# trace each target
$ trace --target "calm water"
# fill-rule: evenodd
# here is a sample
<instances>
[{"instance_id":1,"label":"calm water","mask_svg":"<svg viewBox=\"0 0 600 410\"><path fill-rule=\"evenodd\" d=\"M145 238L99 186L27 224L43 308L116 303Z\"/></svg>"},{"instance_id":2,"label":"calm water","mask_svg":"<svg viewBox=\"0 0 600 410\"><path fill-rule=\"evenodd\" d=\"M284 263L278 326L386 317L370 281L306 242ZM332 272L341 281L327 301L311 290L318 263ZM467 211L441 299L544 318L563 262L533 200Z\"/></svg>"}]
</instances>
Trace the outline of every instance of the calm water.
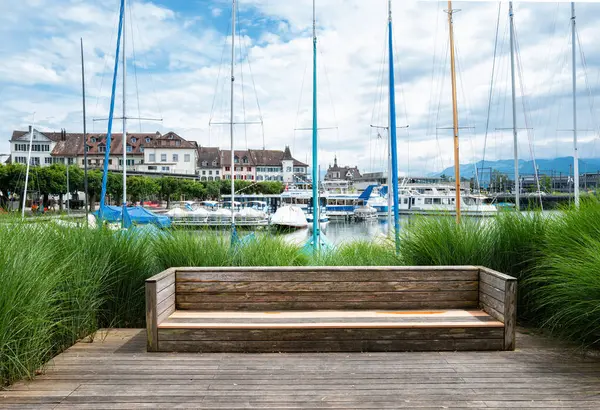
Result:
<instances>
[{"instance_id":1,"label":"calm water","mask_svg":"<svg viewBox=\"0 0 600 410\"><path fill-rule=\"evenodd\" d=\"M383 219L373 221L361 222L332 221L326 224L322 224L322 231L331 242L337 245L359 240L374 240L384 238L388 235L388 225L387 220ZM312 233L312 230L306 229L290 233L281 234L287 242L299 244L304 243ZM406 225L413 216L409 215L400 215L401 230L403 225Z\"/></svg>"}]
</instances>

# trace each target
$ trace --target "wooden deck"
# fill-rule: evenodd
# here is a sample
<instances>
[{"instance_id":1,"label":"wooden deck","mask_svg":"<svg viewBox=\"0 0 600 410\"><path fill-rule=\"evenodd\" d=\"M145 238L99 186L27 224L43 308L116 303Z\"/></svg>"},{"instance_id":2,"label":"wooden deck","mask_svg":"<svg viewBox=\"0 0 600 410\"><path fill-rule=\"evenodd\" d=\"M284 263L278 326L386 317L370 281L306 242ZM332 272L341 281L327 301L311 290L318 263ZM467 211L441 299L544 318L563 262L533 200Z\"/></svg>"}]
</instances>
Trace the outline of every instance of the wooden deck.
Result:
<instances>
[{"instance_id":1,"label":"wooden deck","mask_svg":"<svg viewBox=\"0 0 600 410\"><path fill-rule=\"evenodd\" d=\"M523 332L517 334L517 351L418 353L233 354L179 354L146 352L146 331L141 330L113 330L98 333L93 343L79 343L60 355L49 364L45 372L32 382L21 382L0 393L0 408L67 409L192 408L244 409L251 408L291 408L304 409L327 408L357 409L416 408L600 408L600 357L584 356L574 349L548 339Z\"/></svg>"}]
</instances>

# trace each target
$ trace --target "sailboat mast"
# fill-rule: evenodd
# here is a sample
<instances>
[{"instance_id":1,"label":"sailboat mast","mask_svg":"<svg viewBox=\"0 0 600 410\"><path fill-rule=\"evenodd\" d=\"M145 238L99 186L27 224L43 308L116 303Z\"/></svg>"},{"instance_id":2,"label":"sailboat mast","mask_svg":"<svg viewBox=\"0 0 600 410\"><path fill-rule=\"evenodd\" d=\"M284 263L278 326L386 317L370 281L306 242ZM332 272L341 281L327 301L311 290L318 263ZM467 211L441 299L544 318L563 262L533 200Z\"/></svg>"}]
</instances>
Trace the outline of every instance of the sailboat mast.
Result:
<instances>
[{"instance_id":1,"label":"sailboat mast","mask_svg":"<svg viewBox=\"0 0 600 410\"><path fill-rule=\"evenodd\" d=\"M512 107L513 127L514 160L515 186L515 207L518 212L520 209L520 179L519 174L518 151L517 121L516 114L516 89L514 51L514 19L513 6L512 1L509 4L510 30L510 46L511 68Z\"/></svg>"},{"instance_id":2,"label":"sailboat mast","mask_svg":"<svg viewBox=\"0 0 600 410\"><path fill-rule=\"evenodd\" d=\"M89 209L88 181L88 177L87 173L88 169L87 156L87 138L86 115L86 105L85 82L85 71L83 47L83 40L81 37L81 58L82 80L82 95L83 117L83 133L82 140L83 138L84 162L84 184L85 200L86 220L86 224L88 223Z\"/></svg>"},{"instance_id":3,"label":"sailboat mast","mask_svg":"<svg viewBox=\"0 0 600 410\"><path fill-rule=\"evenodd\" d=\"M317 46L316 23L316 7L315 0L313 0L313 112L312 135L312 185L313 207L313 227L312 236L314 250L319 249L320 245L320 238L319 195L318 156L318 149L317 145L318 141L317 116Z\"/></svg>"},{"instance_id":4,"label":"sailboat mast","mask_svg":"<svg viewBox=\"0 0 600 410\"><path fill-rule=\"evenodd\" d=\"M230 108L230 136L231 158L231 204L232 226L232 234L234 233L235 225L235 214L234 210L235 196L235 165L234 158L235 160L234 145L234 88L235 76L234 72L235 56L235 44L236 22L236 0L232 0L232 37L231 60L231 67Z\"/></svg>"},{"instance_id":5,"label":"sailboat mast","mask_svg":"<svg viewBox=\"0 0 600 410\"><path fill-rule=\"evenodd\" d=\"M31 160L32 144L34 132L35 124L35 112L33 115L33 119L30 132L29 146L28 153L25 180L23 195L22 214L22 219L24 219L25 209L27 197L27 193L28 185L29 175Z\"/></svg>"},{"instance_id":6,"label":"sailboat mast","mask_svg":"<svg viewBox=\"0 0 600 410\"><path fill-rule=\"evenodd\" d=\"M393 190L394 222L394 231L396 251L399 251L399 199L398 176L397 146L396 123L395 90L394 56L393 51L393 32L392 15L391 0L388 1L388 34L389 38L388 42L389 50L389 127L390 142L391 162L392 174L391 174Z\"/></svg>"},{"instance_id":7,"label":"sailboat mast","mask_svg":"<svg viewBox=\"0 0 600 410\"><path fill-rule=\"evenodd\" d=\"M456 219L457 223L460 223L461 217L461 192L460 169L459 142L459 128L458 119L457 96L456 74L455 63L454 30L453 32L453 17L452 2L448 0L448 11L449 33L451 68L452 99L453 113L453 126L454 158L455 182L455 191Z\"/></svg>"},{"instance_id":8,"label":"sailboat mast","mask_svg":"<svg viewBox=\"0 0 600 410\"><path fill-rule=\"evenodd\" d=\"M571 1L572 41L572 77L573 99L573 132L574 154L574 194L575 206L579 208L580 202L579 175L579 159L577 137L577 115L576 108L577 110L576 97L576 26L575 3Z\"/></svg>"},{"instance_id":9,"label":"sailboat mast","mask_svg":"<svg viewBox=\"0 0 600 410\"><path fill-rule=\"evenodd\" d=\"M126 181L127 173L126 153L127 143L127 116L126 107L127 75L126 37L126 22L127 0L123 0L123 31L122 35L123 39L122 61L123 67L123 76L122 107L123 111L122 116L122 129L123 167L123 179L122 220L122 226L125 227L125 218L127 199L126 197L127 193L127 179Z\"/></svg>"}]
</instances>

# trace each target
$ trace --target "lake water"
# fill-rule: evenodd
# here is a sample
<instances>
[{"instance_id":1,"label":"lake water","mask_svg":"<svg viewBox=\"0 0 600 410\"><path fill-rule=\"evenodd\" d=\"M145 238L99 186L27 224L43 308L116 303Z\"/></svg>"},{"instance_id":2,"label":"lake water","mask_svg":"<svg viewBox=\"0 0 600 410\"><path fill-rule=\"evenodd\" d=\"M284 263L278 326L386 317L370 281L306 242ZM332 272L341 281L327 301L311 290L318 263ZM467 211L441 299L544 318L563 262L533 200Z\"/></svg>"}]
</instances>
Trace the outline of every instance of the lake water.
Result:
<instances>
[{"instance_id":1,"label":"lake water","mask_svg":"<svg viewBox=\"0 0 600 410\"><path fill-rule=\"evenodd\" d=\"M379 220L360 222L338 221L332 221L326 224L322 224L322 230L329 241L336 245L347 243L359 240L376 240L386 238L389 226L386 219L379 219ZM288 242L298 244L305 243L312 234L312 229L305 229L289 233L279 234ZM414 217L410 215L400 215L400 230L404 225L409 223L410 219Z\"/></svg>"}]
</instances>

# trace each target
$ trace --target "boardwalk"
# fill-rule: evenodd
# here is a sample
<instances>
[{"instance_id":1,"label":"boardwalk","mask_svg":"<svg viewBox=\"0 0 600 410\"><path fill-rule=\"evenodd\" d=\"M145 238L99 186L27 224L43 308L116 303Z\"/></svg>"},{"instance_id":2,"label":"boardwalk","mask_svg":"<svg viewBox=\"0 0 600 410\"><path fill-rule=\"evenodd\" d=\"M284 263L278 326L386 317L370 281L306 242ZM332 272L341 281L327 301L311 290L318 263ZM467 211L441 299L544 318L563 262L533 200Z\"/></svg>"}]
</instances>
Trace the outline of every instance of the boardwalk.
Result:
<instances>
[{"instance_id":1,"label":"boardwalk","mask_svg":"<svg viewBox=\"0 0 600 410\"><path fill-rule=\"evenodd\" d=\"M348 354L173 354L145 352L145 333L141 330L116 330L98 334L93 343L79 343L52 361L44 374L29 382L18 383L8 391L0 391L0 408L69 409L189 408L290 408L313 409L319 408L368 409L407 408L600 408L600 359L582 356L571 350L541 337L518 333L516 352L406 353Z\"/></svg>"}]
</instances>

